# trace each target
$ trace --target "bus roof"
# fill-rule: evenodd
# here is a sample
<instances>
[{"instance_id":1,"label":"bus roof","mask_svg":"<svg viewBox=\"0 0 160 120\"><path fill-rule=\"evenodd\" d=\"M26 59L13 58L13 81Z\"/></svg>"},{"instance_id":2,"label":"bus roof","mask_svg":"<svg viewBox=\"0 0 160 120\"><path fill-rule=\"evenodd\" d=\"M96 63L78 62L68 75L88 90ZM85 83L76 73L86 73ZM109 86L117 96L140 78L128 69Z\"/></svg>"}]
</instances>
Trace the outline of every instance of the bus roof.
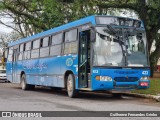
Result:
<instances>
[{"instance_id":1,"label":"bus roof","mask_svg":"<svg viewBox=\"0 0 160 120\"><path fill-rule=\"evenodd\" d=\"M45 36L51 34L62 31L63 30L64 30L74 27L84 24L89 23L89 22L93 24L94 25L96 24L95 19L95 15L91 15L93 16L89 16L85 18L83 18L79 20L74 21L58 27L45 31L42 32L34 35L33 36L29 36L29 37L18 40L14 42L9 43L8 46L14 46L14 45L29 41L37 38Z\"/></svg>"}]
</instances>

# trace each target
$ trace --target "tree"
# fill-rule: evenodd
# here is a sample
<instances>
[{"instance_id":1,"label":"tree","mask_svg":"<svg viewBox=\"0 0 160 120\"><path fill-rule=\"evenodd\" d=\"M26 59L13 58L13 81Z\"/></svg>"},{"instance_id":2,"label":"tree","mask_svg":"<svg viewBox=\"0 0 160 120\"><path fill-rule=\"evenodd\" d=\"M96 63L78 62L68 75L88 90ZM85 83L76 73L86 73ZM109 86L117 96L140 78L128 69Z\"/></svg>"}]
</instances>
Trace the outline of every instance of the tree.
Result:
<instances>
[{"instance_id":1,"label":"tree","mask_svg":"<svg viewBox=\"0 0 160 120\"><path fill-rule=\"evenodd\" d=\"M10 33L0 33L0 46L3 48L7 47L7 44L10 42L12 42L22 38L18 32L13 31Z\"/></svg>"},{"instance_id":2,"label":"tree","mask_svg":"<svg viewBox=\"0 0 160 120\"><path fill-rule=\"evenodd\" d=\"M100 14L100 12L105 12L105 11L98 10L100 9L96 7L97 2L93 0L83 1L85 0L38 0L40 1L34 0L1 0L0 3L0 8L2 12L1 12L0 16L5 17L9 17L13 20L13 24L15 24L15 26L10 26L2 22L0 22L0 23L5 25L15 30L20 33L22 37L26 37L42 31L47 30L52 28L72 21L87 16L94 14Z\"/></svg>"}]
</instances>

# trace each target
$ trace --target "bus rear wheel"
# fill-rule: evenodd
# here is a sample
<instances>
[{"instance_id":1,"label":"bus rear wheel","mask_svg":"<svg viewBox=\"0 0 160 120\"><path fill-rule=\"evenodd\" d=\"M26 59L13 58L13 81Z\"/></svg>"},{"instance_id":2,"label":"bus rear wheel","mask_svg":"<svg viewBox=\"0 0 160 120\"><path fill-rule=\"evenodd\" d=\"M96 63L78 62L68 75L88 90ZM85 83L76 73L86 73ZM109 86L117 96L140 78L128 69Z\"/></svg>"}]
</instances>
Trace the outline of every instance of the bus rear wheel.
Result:
<instances>
[{"instance_id":1,"label":"bus rear wheel","mask_svg":"<svg viewBox=\"0 0 160 120\"><path fill-rule=\"evenodd\" d=\"M31 85L27 84L26 79L26 75L24 74L22 74L21 79L21 86L22 90L31 90L35 88L35 85Z\"/></svg>"},{"instance_id":2,"label":"bus rear wheel","mask_svg":"<svg viewBox=\"0 0 160 120\"><path fill-rule=\"evenodd\" d=\"M78 97L77 96L78 92L75 88L75 78L73 74L69 74L67 80L67 88L68 96L72 98Z\"/></svg>"}]
</instances>

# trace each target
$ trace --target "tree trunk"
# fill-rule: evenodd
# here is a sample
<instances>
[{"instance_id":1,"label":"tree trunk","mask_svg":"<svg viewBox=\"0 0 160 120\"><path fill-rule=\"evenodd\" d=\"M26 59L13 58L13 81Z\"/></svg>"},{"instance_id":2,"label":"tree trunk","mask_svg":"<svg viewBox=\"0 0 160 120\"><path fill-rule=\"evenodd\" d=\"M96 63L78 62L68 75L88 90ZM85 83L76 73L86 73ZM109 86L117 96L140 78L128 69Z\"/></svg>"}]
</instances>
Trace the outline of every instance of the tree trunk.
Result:
<instances>
[{"instance_id":1,"label":"tree trunk","mask_svg":"<svg viewBox=\"0 0 160 120\"><path fill-rule=\"evenodd\" d=\"M151 77L153 77L153 74L157 65L158 60L160 57L160 44L157 44L156 47L155 51L151 53L150 57L150 61L151 73Z\"/></svg>"},{"instance_id":2,"label":"tree trunk","mask_svg":"<svg viewBox=\"0 0 160 120\"><path fill-rule=\"evenodd\" d=\"M150 73L150 77L153 77L153 75L155 68L156 62L154 54L149 57L150 59L150 71L151 69Z\"/></svg>"}]
</instances>

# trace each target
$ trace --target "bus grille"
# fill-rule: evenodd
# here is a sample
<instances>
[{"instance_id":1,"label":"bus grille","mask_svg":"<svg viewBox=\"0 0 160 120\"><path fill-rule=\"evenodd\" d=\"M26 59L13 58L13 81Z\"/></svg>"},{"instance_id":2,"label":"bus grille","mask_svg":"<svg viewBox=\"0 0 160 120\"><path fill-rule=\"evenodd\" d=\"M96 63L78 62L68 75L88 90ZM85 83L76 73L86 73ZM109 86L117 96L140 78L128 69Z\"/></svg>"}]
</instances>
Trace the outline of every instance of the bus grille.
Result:
<instances>
[{"instance_id":1,"label":"bus grille","mask_svg":"<svg viewBox=\"0 0 160 120\"><path fill-rule=\"evenodd\" d=\"M114 70L114 73L119 74L137 74L139 72L137 71L120 71L116 70L115 72Z\"/></svg>"},{"instance_id":2,"label":"bus grille","mask_svg":"<svg viewBox=\"0 0 160 120\"><path fill-rule=\"evenodd\" d=\"M139 80L139 78L137 77L116 77L113 79L117 82L135 82Z\"/></svg>"},{"instance_id":3,"label":"bus grille","mask_svg":"<svg viewBox=\"0 0 160 120\"><path fill-rule=\"evenodd\" d=\"M135 89L139 87L136 85L117 85L113 88L118 89Z\"/></svg>"}]
</instances>

